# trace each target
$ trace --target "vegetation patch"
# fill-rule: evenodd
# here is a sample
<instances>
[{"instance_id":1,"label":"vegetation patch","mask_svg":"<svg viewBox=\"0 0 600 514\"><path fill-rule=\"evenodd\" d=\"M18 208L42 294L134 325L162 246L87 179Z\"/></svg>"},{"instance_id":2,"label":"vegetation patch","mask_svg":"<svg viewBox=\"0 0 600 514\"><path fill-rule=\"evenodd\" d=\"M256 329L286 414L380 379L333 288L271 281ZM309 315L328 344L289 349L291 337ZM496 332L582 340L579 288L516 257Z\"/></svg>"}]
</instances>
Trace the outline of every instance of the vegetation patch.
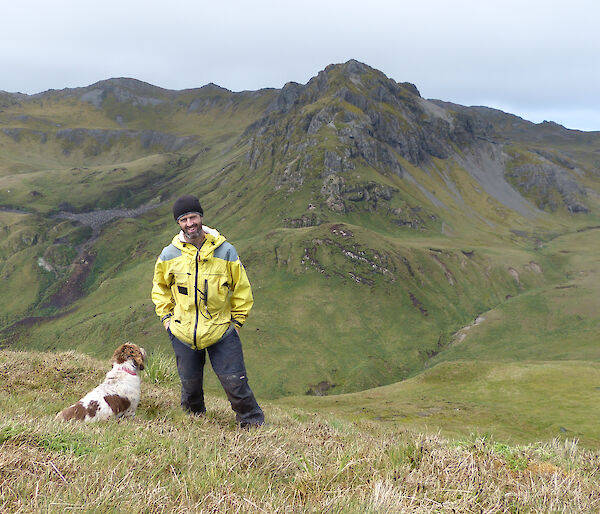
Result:
<instances>
[{"instance_id":1,"label":"vegetation patch","mask_svg":"<svg viewBox=\"0 0 600 514\"><path fill-rule=\"evenodd\" d=\"M483 435L449 440L438 434L397 429L364 420L352 423L333 416L264 403L268 423L264 427L248 431L237 428L225 397L207 395L208 411L205 417L188 416L180 410L174 384L142 378L142 400L135 420L85 424L55 422L56 397L79 395L83 384L55 379L52 371L67 354L21 353L0 351L0 360L14 363L15 380L7 397L18 399L27 391L26 374L36 365L54 386L40 388L41 402L6 401L0 420L0 471L4 485L0 492L0 503L5 511L62 512L66 509L109 511L116 506L135 512L159 510L174 511L251 512L276 511L413 512L518 510L535 512L568 510L574 505L586 513L600 509L600 461L597 451L586 450L571 439L516 446ZM67 360L81 369L81 375L92 374L103 364L82 355L70 353Z\"/></svg>"}]
</instances>

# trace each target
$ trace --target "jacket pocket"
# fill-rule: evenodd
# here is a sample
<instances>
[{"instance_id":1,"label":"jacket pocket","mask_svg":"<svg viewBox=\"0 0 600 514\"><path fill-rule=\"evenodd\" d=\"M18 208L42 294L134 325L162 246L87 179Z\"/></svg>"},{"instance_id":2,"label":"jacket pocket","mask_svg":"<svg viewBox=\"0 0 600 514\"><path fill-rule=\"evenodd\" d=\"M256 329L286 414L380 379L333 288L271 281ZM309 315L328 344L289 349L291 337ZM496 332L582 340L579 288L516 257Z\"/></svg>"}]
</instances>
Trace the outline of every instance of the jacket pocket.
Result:
<instances>
[{"instance_id":1,"label":"jacket pocket","mask_svg":"<svg viewBox=\"0 0 600 514\"><path fill-rule=\"evenodd\" d=\"M172 291L176 306L176 312L178 308L184 311L188 311L194 307L194 303L193 286L190 288L190 274L180 272L174 274L174 281Z\"/></svg>"},{"instance_id":2,"label":"jacket pocket","mask_svg":"<svg viewBox=\"0 0 600 514\"><path fill-rule=\"evenodd\" d=\"M194 327L189 316L177 316L176 314L170 319L172 320L169 327L170 334L186 344L193 345L193 339Z\"/></svg>"},{"instance_id":3,"label":"jacket pocket","mask_svg":"<svg viewBox=\"0 0 600 514\"><path fill-rule=\"evenodd\" d=\"M226 303L229 293L229 289L226 274L215 274L205 275L203 285L206 296L205 300L207 308L212 314L216 314L222 310Z\"/></svg>"}]
</instances>

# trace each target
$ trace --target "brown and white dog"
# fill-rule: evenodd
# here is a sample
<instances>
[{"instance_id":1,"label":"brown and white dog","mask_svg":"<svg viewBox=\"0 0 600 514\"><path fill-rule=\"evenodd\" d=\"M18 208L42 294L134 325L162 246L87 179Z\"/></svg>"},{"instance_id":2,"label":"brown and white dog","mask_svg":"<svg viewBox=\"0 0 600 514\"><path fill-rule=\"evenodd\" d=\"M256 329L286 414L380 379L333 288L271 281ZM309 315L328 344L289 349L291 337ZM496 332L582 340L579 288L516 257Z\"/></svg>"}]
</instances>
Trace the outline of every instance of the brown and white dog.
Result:
<instances>
[{"instance_id":1,"label":"brown and white dog","mask_svg":"<svg viewBox=\"0 0 600 514\"><path fill-rule=\"evenodd\" d=\"M89 422L107 419L113 417L117 418L134 416L140 400L140 386L141 382L140 371L144 369L146 358L145 349L129 342L118 347L115 351L112 358L112 369L107 373L104 382L88 393L82 399L58 413L56 418L63 421L76 420Z\"/></svg>"}]
</instances>

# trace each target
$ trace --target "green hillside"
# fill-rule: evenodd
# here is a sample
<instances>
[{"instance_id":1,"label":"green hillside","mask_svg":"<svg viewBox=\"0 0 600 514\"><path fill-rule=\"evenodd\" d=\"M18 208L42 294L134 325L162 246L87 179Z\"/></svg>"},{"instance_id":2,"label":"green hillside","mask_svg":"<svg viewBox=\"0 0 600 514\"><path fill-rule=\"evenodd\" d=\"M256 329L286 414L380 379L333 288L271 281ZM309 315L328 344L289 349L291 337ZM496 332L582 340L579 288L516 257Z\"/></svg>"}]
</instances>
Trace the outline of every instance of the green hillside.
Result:
<instances>
[{"instance_id":1,"label":"green hillside","mask_svg":"<svg viewBox=\"0 0 600 514\"><path fill-rule=\"evenodd\" d=\"M448 439L439 435L362 420L348 422L335 415L281 407L266 401L267 425L248 431L236 429L233 414L223 396L207 396L207 416L194 417L184 414L179 407L174 369L153 358L142 375L142 401L133 420L86 424L55 422L54 414L100 381L108 363L72 351L59 353L17 352L4 350L0 352L0 446L2 482L0 506L4 512L37 512L60 513L72 510L84 512L309 512L466 512L485 511L530 512L595 512L600 505L598 452L587 449L571 437L532 444L508 444L484 434ZM435 387L435 380L454 379L465 385L464 376L446 372L420 380L428 395ZM474 372L483 376L492 366ZM532 379L532 370L524 374Z\"/></svg>"},{"instance_id":2,"label":"green hillside","mask_svg":"<svg viewBox=\"0 0 600 514\"><path fill-rule=\"evenodd\" d=\"M472 366L525 377L522 386L554 377L558 389L598 363L598 228L600 224L600 133L583 133L547 123L537 125L499 111L424 99L413 84L397 82L356 60L328 67L304 85L289 82L281 89L234 93L213 85L173 92L131 79L110 79L87 87L27 95L0 94L0 345L5 348L53 352L75 350L104 360L122 340L133 340L159 355L170 355L171 349L149 299L154 260L177 230L169 211L175 197L191 191L201 198L207 225L217 228L236 246L252 282L256 305L243 330L245 354L252 386L258 396L350 414L365 407L372 419L389 418L385 402L407 395L396 411L417 414L446 401L469 404L467 417L435 413L422 418L428 427L456 434L489 430L518 441L555 436L558 425L594 446L599 439L593 421L535 413L539 398L533 392L518 405L495 393L465 395L439 379L422 400L418 395L419 381L447 373L468 374ZM589 409L594 397L586 381L581 390L569 389L575 398L573 409ZM370 389L392 398L369 406ZM492 379L485 373L468 384L474 391ZM513 423L510 414L529 413L523 424ZM208 389L219 390L211 376Z\"/></svg>"},{"instance_id":3,"label":"green hillside","mask_svg":"<svg viewBox=\"0 0 600 514\"><path fill-rule=\"evenodd\" d=\"M457 439L476 434L512 444L525 444L535 441L549 441L556 438L576 438L584 447L600 448L600 432L596 413L599 393L600 365L596 362L571 360L567 361L525 361L509 363L477 360L479 361L455 361L439 364L415 377L402 382L358 393L324 397L293 397L280 400L282 404L342 417L349 420L370 420L398 430L409 429L429 432L439 430L446 437Z\"/></svg>"}]
</instances>

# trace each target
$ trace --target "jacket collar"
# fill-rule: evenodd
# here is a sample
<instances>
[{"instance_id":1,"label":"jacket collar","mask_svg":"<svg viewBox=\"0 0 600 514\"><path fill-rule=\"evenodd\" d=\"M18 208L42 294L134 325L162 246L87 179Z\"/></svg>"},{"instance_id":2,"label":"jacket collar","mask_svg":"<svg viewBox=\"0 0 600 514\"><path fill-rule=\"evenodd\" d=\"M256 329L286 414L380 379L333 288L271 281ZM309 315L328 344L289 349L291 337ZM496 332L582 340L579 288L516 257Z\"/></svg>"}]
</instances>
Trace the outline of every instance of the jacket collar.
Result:
<instances>
[{"instance_id":1,"label":"jacket collar","mask_svg":"<svg viewBox=\"0 0 600 514\"><path fill-rule=\"evenodd\" d=\"M137 376L137 373L129 367L126 365L121 365L115 368L118 371L123 371L131 375L136 376Z\"/></svg>"},{"instance_id":2,"label":"jacket collar","mask_svg":"<svg viewBox=\"0 0 600 514\"><path fill-rule=\"evenodd\" d=\"M213 241L217 239L220 235L218 231L214 229L204 225L202 225L202 230L205 234L205 238L210 241ZM179 241L183 243L188 243L188 242L185 238L183 231L184 230L181 230L178 237L179 237Z\"/></svg>"},{"instance_id":3,"label":"jacket collar","mask_svg":"<svg viewBox=\"0 0 600 514\"><path fill-rule=\"evenodd\" d=\"M199 251L202 258L207 257L216 248L226 241L226 238L220 234L217 230L203 225L202 228L205 234L205 242L210 244L203 244ZM190 243L186 241L182 231L172 239L172 244L178 248L188 253L196 253L196 247Z\"/></svg>"}]
</instances>

